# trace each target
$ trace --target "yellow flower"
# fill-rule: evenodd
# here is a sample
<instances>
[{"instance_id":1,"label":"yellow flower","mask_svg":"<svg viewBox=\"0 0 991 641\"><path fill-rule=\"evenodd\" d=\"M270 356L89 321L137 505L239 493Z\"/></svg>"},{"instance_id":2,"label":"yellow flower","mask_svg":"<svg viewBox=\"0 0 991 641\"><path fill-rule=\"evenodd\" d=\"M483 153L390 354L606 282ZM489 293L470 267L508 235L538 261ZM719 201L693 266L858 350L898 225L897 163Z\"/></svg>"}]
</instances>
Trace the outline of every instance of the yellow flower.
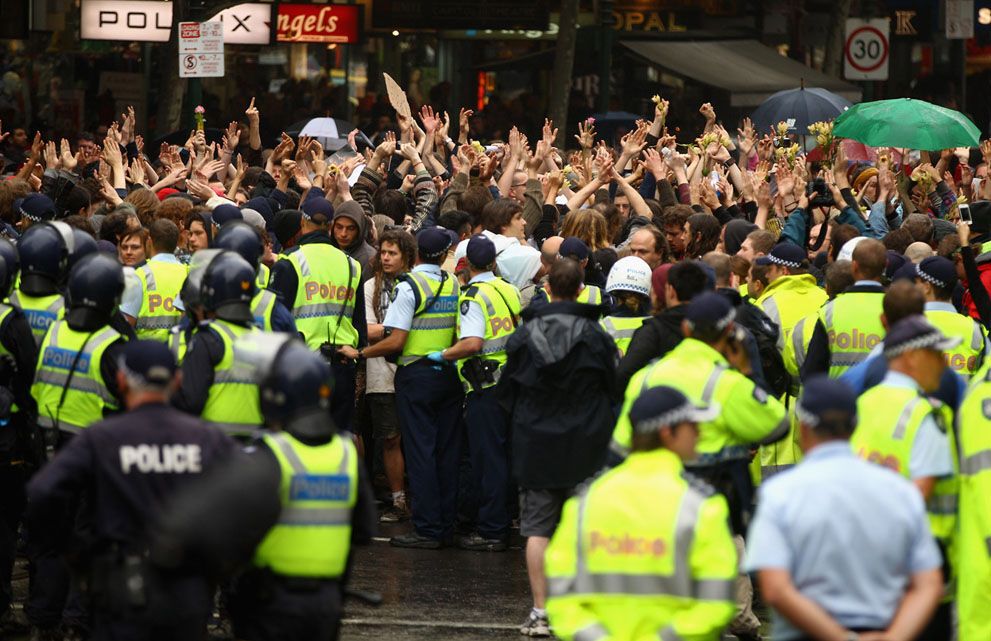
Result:
<instances>
[{"instance_id":1,"label":"yellow flower","mask_svg":"<svg viewBox=\"0 0 991 641\"><path fill-rule=\"evenodd\" d=\"M782 121L777 124L776 128L779 136L783 137L788 134L789 127L786 121Z\"/></svg>"},{"instance_id":2,"label":"yellow flower","mask_svg":"<svg viewBox=\"0 0 991 641\"><path fill-rule=\"evenodd\" d=\"M651 101L656 105L660 105L661 101L661 97L657 94L653 94Z\"/></svg>"}]
</instances>

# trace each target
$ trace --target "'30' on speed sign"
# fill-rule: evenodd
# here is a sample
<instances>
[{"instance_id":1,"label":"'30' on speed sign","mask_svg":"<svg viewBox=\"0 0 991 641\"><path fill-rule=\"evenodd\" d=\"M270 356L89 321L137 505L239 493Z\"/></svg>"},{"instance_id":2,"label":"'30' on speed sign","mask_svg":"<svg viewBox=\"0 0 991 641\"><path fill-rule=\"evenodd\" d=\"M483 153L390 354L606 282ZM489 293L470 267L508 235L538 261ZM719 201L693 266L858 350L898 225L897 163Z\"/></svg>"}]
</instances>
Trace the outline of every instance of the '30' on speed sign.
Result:
<instances>
[{"instance_id":1,"label":"'30' on speed sign","mask_svg":"<svg viewBox=\"0 0 991 641\"><path fill-rule=\"evenodd\" d=\"M844 52L845 63L844 68L844 78L851 80L886 80L888 76L889 50L889 19L866 20L848 19L846 23L846 36Z\"/></svg>"}]
</instances>

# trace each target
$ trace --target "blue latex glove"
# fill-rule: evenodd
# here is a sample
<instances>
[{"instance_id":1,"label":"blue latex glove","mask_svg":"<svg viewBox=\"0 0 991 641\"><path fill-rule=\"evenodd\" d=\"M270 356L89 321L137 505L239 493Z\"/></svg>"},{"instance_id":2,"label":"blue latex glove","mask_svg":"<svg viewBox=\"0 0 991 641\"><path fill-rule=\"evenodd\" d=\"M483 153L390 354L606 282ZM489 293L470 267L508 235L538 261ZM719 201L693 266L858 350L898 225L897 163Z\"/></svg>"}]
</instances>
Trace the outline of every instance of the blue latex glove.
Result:
<instances>
[{"instance_id":1,"label":"blue latex glove","mask_svg":"<svg viewBox=\"0 0 991 641\"><path fill-rule=\"evenodd\" d=\"M447 362L444 359L441 351L435 351L427 355L427 359L434 362L444 364Z\"/></svg>"}]
</instances>

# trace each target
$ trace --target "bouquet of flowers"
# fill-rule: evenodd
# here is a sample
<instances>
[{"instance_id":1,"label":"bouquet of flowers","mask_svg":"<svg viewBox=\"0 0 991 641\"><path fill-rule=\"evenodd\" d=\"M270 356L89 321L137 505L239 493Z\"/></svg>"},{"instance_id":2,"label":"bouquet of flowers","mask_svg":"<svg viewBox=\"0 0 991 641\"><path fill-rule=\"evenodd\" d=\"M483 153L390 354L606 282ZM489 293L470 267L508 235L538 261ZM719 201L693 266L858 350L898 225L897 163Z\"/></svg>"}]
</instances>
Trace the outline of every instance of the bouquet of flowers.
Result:
<instances>
[{"instance_id":1,"label":"bouquet of flowers","mask_svg":"<svg viewBox=\"0 0 991 641\"><path fill-rule=\"evenodd\" d=\"M931 187L933 183L933 178L925 165L919 165L912 171L911 180L917 184L924 193L929 193Z\"/></svg>"},{"instance_id":2,"label":"bouquet of flowers","mask_svg":"<svg viewBox=\"0 0 991 641\"><path fill-rule=\"evenodd\" d=\"M822 151L822 164L828 168L832 166L835 157L837 141L833 135L833 123L821 121L812 124L808 127L809 133L814 136L818 146Z\"/></svg>"},{"instance_id":3,"label":"bouquet of flowers","mask_svg":"<svg viewBox=\"0 0 991 641\"><path fill-rule=\"evenodd\" d=\"M795 162L800 149L799 145L796 143L786 147L779 147L775 149L775 156L777 160L785 159L787 162L790 168L794 168Z\"/></svg>"}]
</instances>

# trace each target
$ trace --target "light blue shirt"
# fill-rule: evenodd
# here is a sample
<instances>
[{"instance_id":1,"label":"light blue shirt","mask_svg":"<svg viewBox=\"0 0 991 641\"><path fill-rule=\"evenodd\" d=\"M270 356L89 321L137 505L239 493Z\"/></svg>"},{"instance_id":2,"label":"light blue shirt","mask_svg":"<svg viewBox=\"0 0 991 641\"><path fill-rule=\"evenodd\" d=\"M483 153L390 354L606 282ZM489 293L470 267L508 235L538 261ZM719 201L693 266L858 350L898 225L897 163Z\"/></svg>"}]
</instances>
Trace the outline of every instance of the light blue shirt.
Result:
<instances>
[{"instance_id":1,"label":"light blue shirt","mask_svg":"<svg viewBox=\"0 0 991 641\"><path fill-rule=\"evenodd\" d=\"M925 506L918 490L901 476L885 468L863 461L854 455L847 441L825 443L809 451L800 464L765 481L759 489L757 509L747 539L746 571L768 569L786 570L798 591L821 607L846 628L886 629L893 618L912 574L941 567L941 556L929 528ZM805 635L775 611L772 639L786 641Z\"/></svg>"},{"instance_id":2,"label":"light blue shirt","mask_svg":"<svg viewBox=\"0 0 991 641\"><path fill-rule=\"evenodd\" d=\"M853 286L876 286L880 287L881 283L874 280L865 279L863 280L857 280Z\"/></svg>"},{"instance_id":3,"label":"light blue shirt","mask_svg":"<svg viewBox=\"0 0 991 641\"><path fill-rule=\"evenodd\" d=\"M485 325L486 321L484 312L481 305L476 301L465 301L460 308L460 324L459 337L460 339L472 337L485 338ZM494 280L495 276L493 272L487 271L476 276L469 281L469 286L476 283L487 282Z\"/></svg>"},{"instance_id":4,"label":"light blue shirt","mask_svg":"<svg viewBox=\"0 0 991 641\"><path fill-rule=\"evenodd\" d=\"M155 261L160 262L177 264L181 264L181 262L175 255L171 253L164 252L155 255L150 258L149 262Z\"/></svg>"},{"instance_id":5,"label":"light blue shirt","mask_svg":"<svg viewBox=\"0 0 991 641\"><path fill-rule=\"evenodd\" d=\"M404 280L397 284L395 298L389 306L382 324L387 327L409 332L416 308L416 299L412 286ZM435 280L441 280L442 270L440 266L434 265L422 264L414 267L412 272L423 273Z\"/></svg>"},{"instance_id":6,"label":"light blue shirt","mask_svg":"<svg viewBox=\"0 0 991 641\"><path fill-rule=\"evenodd\" d=\"M929 415L925 418L917 431L911 448L909 464L909 476L913 479L931 477L941 477L951 475L953 471L952 461L947 435L940 430L933 416ZM913 390L922 393L915 380L902 373L889 370L880 385Z\"/></svg>"}]
</instances>

